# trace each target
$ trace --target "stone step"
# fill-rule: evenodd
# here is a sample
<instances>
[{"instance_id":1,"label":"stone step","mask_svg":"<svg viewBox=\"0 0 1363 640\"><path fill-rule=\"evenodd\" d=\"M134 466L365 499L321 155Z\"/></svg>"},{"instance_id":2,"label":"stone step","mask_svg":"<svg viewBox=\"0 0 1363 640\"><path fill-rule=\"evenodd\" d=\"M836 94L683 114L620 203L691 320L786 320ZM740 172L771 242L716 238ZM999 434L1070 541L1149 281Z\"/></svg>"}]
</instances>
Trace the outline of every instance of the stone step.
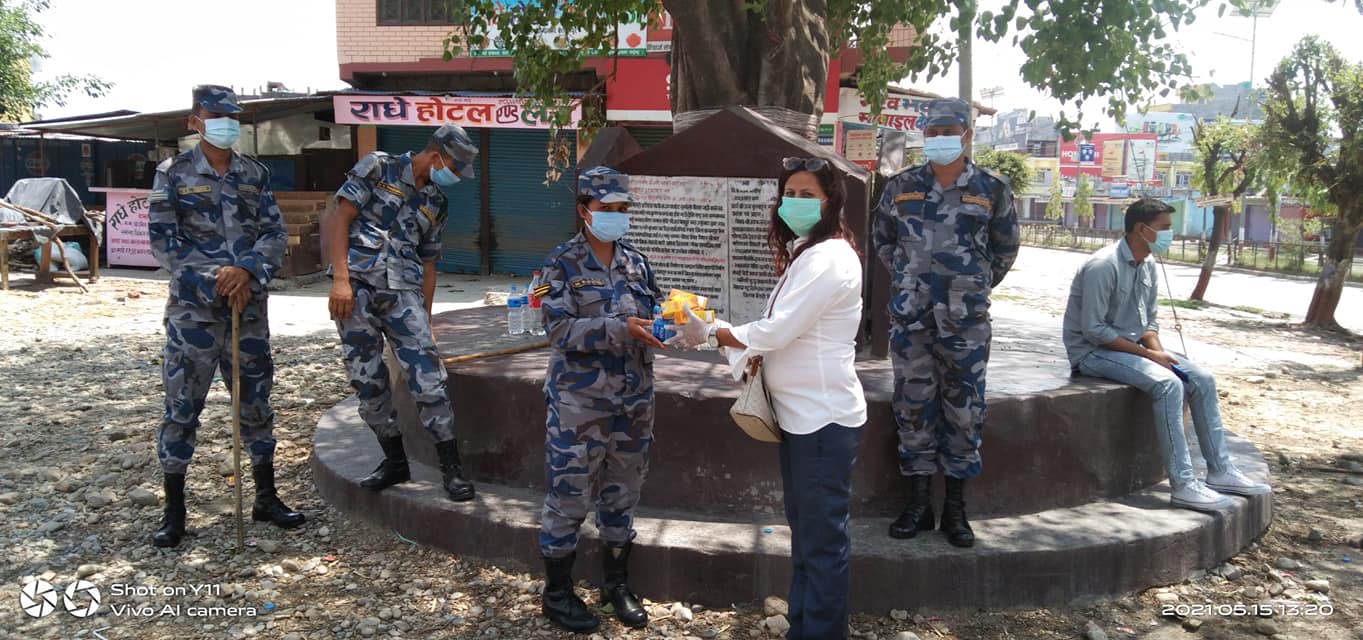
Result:
<instances>
[{"instance_id":1,"label":"stone step","mask_svg":"<svg viewBox=\"0 0 1363 640\"><path fill-rule=\"evenodd\" d=\"M1272 497L1236 498L1232 510L1210 515L1169 507L1166 482L1119 499L1025 515L974 520L978 544L972 549L951 548L937 531L904 542L885 535L891 517L853 519L852 606L855 611L882 612L894 608L1045 607L1128 593L1153 586L1179 582L1196 569L1208 569L1238 552L1267 529L1272 515ZM455 504L445 497L438 470L421 463L413 464L413 481L377 493L361 489L355 481L376 467L382 456L371 432L360 419L354 398L334 406L319 422L314 441L313 476L322 496L339 511L391 528L408 539L460 554L484 558L521 570L540 571L537 538L542 491L480 482L475 501ZM720 516L643 508L636 513L637 540L631 568L634 588L646 598L724 606L785 594L790 577L789 532L782 515ZM590 519L583 529L575 576L597 582L600 578L598 546ZM1267 466L1251 443L1227 433L1228 443L1239 466L1251 476L1266 481Z\"/></svg>"}]
</instances>

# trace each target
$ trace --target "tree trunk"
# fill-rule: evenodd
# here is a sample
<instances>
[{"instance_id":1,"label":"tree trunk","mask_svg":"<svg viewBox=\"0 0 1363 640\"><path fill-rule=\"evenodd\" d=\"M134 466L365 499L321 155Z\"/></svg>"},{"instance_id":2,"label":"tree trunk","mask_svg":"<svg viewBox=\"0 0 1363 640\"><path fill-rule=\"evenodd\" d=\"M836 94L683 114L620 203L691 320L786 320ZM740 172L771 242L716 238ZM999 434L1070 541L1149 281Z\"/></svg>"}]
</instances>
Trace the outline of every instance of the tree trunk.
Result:
<instances>
[{"instance_id":1,"label":"tree trunk","mask_svg":"<svg viewBox=\"0 0 1363 640\"><path fill-rule=\"evenodd\" d=\"M1363 221L1363 207L1356 206L1349 216L1341 208L1341 214L1334 225L1333 237L1327 247L1324 264L1305 318L1304 325L1337 330L1339 326L1334 315L1342 294L1355 254L1355 245L1361 224L1353 221Z\"/></svg>"},{"instance_id":2,"label":"tree trunk","mask_svg":"<svg viewBox=\"0 0 1363 640\"><path fill-rule=\"evenodd\" d=\"M664 0L663 4L674 19L671 76L673 117L679 131L712 111L735 105L751 107L803 136L815 140L825 94L830 49L827 0L766 0L763 14L750 13L736 0ZM683 115L696 112L692 118Z\"/></svg>"},{"instance_id":3,"label":"tree trunk","mask_svg":"<svg viewBox=\"0 0 1363 640\"><path fill-rule=\"evenodd\" d=\"M1203 301L1213 273L1222 239L1223 231L1231 209L1227 204L1213 207L1213 229L1209 239L1209 247L1207 253L1204 257L1202 266L1197 283L1189 299L1193 301Z\"/></svg>"}]
</instances>

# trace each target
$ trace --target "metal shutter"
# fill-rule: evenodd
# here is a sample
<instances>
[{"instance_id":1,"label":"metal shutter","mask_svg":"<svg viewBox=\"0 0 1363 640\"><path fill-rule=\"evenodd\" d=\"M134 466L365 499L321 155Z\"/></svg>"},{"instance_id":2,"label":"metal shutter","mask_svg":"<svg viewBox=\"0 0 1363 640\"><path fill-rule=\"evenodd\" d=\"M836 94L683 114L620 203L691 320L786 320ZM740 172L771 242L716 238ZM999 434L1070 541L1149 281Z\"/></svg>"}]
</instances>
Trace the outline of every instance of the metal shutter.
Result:
<instances>
[{"instance_id":1,"label":"metal shutter","mask_svg":"<svg viewBox=\"0 0 1363 640\"><path fill-rule=\"evenodd\" d=\"M481 214L481 176L475 163L473 178L464 178L452 188L445 191L448 201L448 214L441 256L437 263L437 269L446 272L469 273L478 274L481 270L481 258L478 244ZM436 128L432 127L378 127L378 149L395 155L409 151L420 152L425 148ZM476 128L469 131L476 141L478 134Z\"/></svg>"},{"instance_id":2,"label":"metal shutter","mask_svg":"<svg viewBox=\"0 0 1363 640\"><path fill-rule=\"evenodd\" d=\"M528 275L542 266L548 253L575 234L575 166L569 166L557 182L545 186L547 130L492 129L490 133L489 150L490 212L493 239L491 258L492 272ZM577 158L573 131L559 133L569 140L570 158Z\"/></svg>"},{"instance_id":3,"label":"metal shutter","mask_svg":"<svg viewBox=\"0 0 1363 640\"><path fill-rule=\"evenodd\" d=\"M673 130L671 126L655 127L633 126L626 129L639 145L642 149L647 149L668 139L673 135Z\"/></svg>"}]
</instances>

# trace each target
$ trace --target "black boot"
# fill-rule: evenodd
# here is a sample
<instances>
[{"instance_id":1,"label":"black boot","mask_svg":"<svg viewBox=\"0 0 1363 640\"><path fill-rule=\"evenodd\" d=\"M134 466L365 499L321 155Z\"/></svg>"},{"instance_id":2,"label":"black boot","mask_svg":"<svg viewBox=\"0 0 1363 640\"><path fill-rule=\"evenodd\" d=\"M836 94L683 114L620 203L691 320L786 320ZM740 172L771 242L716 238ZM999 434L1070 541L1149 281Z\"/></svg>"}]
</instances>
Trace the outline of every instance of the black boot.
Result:
<instances>
[{"instance_id":1,"label":"black boot","mask_svg":"<svg viewBox=\"0 0 1363 640\"><path fill-rule=\"evenodd\" d=\"M935 522L931 498L932 475L914 475L909 477L909 497L907 505L899 517L890 525L889 534L891 538L906 539L911 539L920 531L929 531L935 529Z\"/></svg>"},{"instance_id":2,"label":"black boot","mask_svg":"<svg viewBox=\"0 0 1363 640\"><path fill-rule=\"evenodd\" d=\"M379 443L386 457L373 472L359 481L360 487L377 491L411 480L410 469L405 453L401 436L387 438L379 437Z\"/></svg>"},{"instance_id":3,"label":"black boot","mask_svg":"<svg viewBox=\"0 0 1363 640\"><path fill-rule=\"evenodd\" d=\"M571 632L584 633L595 630L599 625L599 620L576 594L573 587L572 568L575 558L575 552L561 558L544 558L546 573L546 581L542 599L542 611L551 622Z\"/></svg>"},{"instance_id":4,"label":"black boot","mask_svg":"<svg viewBox=\"0 0 1363 640\"><path fill-rule=\"evenodd\" d=\"M252 513L252 520L263 522L268 521L282 528L289 529L302 525L305 521L304 515L289 508L279 499L276 492L273 463L271 461L253 465L252 471L256 492Z\"/></svg>"},{"instance_id":5,"label":"black boot","mask_svg":"<svg viewBox=\"0 0 1363 640\"><path fill-rule=\"evenodd\" d=\"M648 623L648 615L635 594L631 592L628 586L628 564L632 545L631 541L623 543L602 543L604 584L601 589L602 605L610 604L621 623L628 627L636 629L644 628Z\"/></svg>"},{"instance_id":6,"label":"black boot","mask_svg":"<svg viewBox=\"0 0 1363 640\"><path fill-rule=\"evenodd\" d=\"M475 495L474 485L463 477L462 468L459 458L456 441L452 439L447 441L436 443L436 447L443 479L443 485L451 500L458 502L468 501L473 499Z\"/></svg>"},{"instance_id":7,"label":"black boot","mask_svg":"<svg viewBox=\"0 0 1363 640\"><path fill-rule=\"evenodd\" d=\"M163 520L160 527L152 536L152 544L157 547L175 547L180 543L185 532L186 524L185 485L186 474L164 473L163 485L166 503L165 503Z\"/></svg>"},{"instance_id":8,"label":"black boot","mask_svg":"<svg viewBox=\"0 0 1363 640\"><path fill-rule=\"evenodd\" d=\"M946 476L945 481L945 496L941 527L950 544L959 547L969 547L973 546L975 539L965 512L964 488L965 480Z\"/></svg>"}]
</instances>

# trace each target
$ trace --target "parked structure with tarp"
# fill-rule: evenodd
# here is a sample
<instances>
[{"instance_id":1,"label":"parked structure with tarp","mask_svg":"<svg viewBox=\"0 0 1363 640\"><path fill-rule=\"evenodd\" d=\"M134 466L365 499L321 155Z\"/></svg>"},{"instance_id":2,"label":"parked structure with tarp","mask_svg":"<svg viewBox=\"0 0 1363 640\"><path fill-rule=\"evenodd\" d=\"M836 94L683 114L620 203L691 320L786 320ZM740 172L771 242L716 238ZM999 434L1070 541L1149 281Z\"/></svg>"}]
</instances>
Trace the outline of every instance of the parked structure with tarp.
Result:
<instances>
[{"instance_id":1,"label":"parked structure with tarp","mask_svg":"<svg viewBox=\"0 0 1363 640\"><path fill-rule=\"evenodd\" d=\"M37 274L40 281L49 277L54 245L66 273L84 289L74 272L72 259L62 242L52 242L62 238L87 239L88 272L91 283L98 278L99 254L103 233L103 217L85 210L75 189L64 178L31 178L17 181L0 202L0 288L8 290L10 243L34 242L41 248L37 264Z\"/></svg>"}]
</instances>

